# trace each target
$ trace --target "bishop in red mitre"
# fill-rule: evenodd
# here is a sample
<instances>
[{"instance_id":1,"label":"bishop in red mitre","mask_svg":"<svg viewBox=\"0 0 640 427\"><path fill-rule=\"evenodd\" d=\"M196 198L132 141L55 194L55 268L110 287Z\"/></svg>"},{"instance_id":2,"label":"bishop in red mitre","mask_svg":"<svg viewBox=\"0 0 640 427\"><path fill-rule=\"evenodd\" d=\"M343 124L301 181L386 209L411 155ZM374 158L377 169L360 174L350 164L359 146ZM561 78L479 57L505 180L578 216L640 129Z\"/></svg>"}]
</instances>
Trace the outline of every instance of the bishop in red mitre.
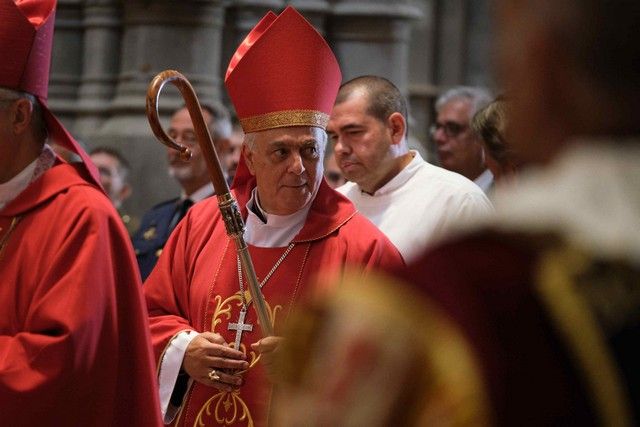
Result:
<instances>
[{"instance_id":1,"label":"bishop in red mitre","mask_svg":"<svg viewBox=\"0 0 640 427\"><path fill-rule=\"evenodd\" d=\"M314 278L340 275L345 267L351 266L363 275L375 268L387 269L402 266L401 257L393 245L341 195L330 188L323 178L322 168L327 136L324 130L342 77L336 59L323 38L295 9L289 7L278 16L270 12L257 24L237 50L228 67L225 83L246 135L242 157L232 188L247 226L244 233L277 335L293 307L320 288L313 285ZM166 246L156 267L144 285L150 315L152 338L159 370L161 405L166 421L182 426L259 426L266 425L271 404L272 387L264 367L279 342L274 336L260 340L260 330L233 243L228 236L215 198L195 205L176 229Z\"/></svg>"},{"instance_id":2,"label":"bishop in red mitre","mask_svg":"<svg viewBox=\"0 0 640 427\"><path fill-rule=\"evenodd\" d=\"M156 426L160 424L160 415L146 313L134 255L125 229L99 183L97 172L88 157L47 108L46 102L55 5L53 0L26 1L0 0L0 197L0 381L0 423L9 426L40 425L63 426ZM84 163L68 164L55 155L47 142L55 142L80 156Z\"/></svg>"}]
</instances>

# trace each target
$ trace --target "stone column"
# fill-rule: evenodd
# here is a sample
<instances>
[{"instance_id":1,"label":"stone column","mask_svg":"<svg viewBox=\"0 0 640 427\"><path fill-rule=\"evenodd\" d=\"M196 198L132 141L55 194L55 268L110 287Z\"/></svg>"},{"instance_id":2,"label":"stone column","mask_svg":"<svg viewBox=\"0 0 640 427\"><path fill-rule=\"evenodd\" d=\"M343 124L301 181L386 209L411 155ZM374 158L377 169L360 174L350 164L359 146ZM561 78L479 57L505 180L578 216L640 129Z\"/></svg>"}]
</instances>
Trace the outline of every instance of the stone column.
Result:
<instances>
[{"instance_id":1,"label":"stone column","mask_svg":"<svg viewBox=\"0 0 640 427\"><path fill-rule=\"evenodd\" d=\"M48 104L57 116L69 129L73 129L74 120L77 109L77 89L80 83L82 68L83 40L82 17L82 0L59 0L57 6L50 74Z\"/></svg>"},{"instance_id":2,"label":"stone column","mask_svg":"<svg viewBox=\"0 0 640 427\"><path fill-rule=\"evenodd\" d=\"M120 38L122 27L120 2L116 0L87 0L84 11L84 39L83 70L78 99L78 110L74 130L82 138L90 140L106 119L115 90L119 68L120 52Z\"/></svg>"},{"instance_id":3,"label":"stone column","mask_svg":"<svg viewBox=\"0 0 640 427\"><path fill-rule=\"evenodd\" d=\"M408 61L410 34L412 19L420 17L420 10L413 5L411 0L402 0L391 2L387 0L339 0L334 3L327 27L327 34L341 66L344 81L365 74L379 75L391 79L405 94L408 82Z\"/></svg>"},{"instance_id":4,"label":"stone column","mask_svg":"<svg viewBox=\"0 0 640 427\"><path fill-rule=\"evenodd\" d=\"M446 87L463 84L466 64L467 30L468 8L468 2L465 0L438 0L436 10L438 26L437 62L436 81L439 85Z\"/></svg>"},{"instance_id":5,"label":"stone column","mask_svg":"<svg viewBox=\"0 0 640 427\"><path fill-rule=\"evenodd\" d=\"M192 83L201 102L219 99L221 40L224 11L220 0L130 0L123 3L123 29L119 71L115 97L111 104L108 119L93 138L93 145L111 145L125 153L132 165L132 182L135 195L127 201L125 208L134 214L143 212L156 203L179 194L178 185L167 175L166 149L154 139L145 114L145 101L148 84L157 73L166 69L175 69L183 73ZM170 112L183 105L182 97L170 83L161 93L160 110L163 121L167 124Z\"/></svg>"},{"instance_id":6,"label":"stone column","mask_svg":"<svg viewBox=\"0 0 640 427\"><path fill-rule=\"evenodd\" d=\"M183 73L190 81L196 90L201 101L210 101L218 98L220 47L223 13L219 0L184 0L180 1L164 0L147 1L143 0L135 0L124 3L124 28L119 75L115 98L111 107L112 118L107 122L104 132L122 132L121 121L124 117L135 118L144 113L146 91L151 78L164 69L175 69ZM183 103L176 90L166 92L161 101L161 112L168 113ZM143 126L134 121L126 130L127 135L133 133L146 135L148 130L145 122Z\"/></svg>"}]
</instances>

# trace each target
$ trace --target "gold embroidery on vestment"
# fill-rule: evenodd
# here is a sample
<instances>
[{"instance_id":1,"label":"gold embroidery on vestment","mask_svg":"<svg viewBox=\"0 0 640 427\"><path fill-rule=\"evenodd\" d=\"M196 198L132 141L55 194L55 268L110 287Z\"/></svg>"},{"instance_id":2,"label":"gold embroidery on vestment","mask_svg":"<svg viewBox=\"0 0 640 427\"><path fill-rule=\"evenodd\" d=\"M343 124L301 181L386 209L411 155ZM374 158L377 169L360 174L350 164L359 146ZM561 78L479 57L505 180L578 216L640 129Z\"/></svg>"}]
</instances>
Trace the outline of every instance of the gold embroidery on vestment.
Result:
<instances>
[{"instance_id":1,"label":"gold embroidery on vestment","mask_svg":"<svg viewBox=\"0 0 640 427\"><path fill-rule=\"evenodd\" d=\"M229 425L239 422L246 422L248 427L254 426L253 418L247 404L240 395L240 390L235 390L231 392L220 391L205 402L198 412L194 423L194 427L201 427L207 425L206 419L212 417L217 424ZM211 323L211 331L216 333L216 329L219 325L228 323L231 318L232 310L234 305L240 309L243 304L240 292L237 293L223 300L221 296L217 295L214 299L216 303ZM247 370L251 369L257 364L260 359L260 355L253 350L249 351L243 342L239 350L248 356L249 366ZM274 326L277 315L283 308L281 305L276 305L272 309L268 303L266 305L273 326Z\"/></svg>"},{"instance_id":2,"label":"gold embroidery on vestment","mask_svg":"<svg viewBox=\"0 0 640 427\"><path fill-rule=\"evenodd\" d=\"M574 247L565 245L548 251L541 258L538 274L537 290L561 336L565 340L570 354L574 357L586 380L587 388L591 394L600 417L600 424L605 425L631 425L631 411L621 376L612 353L608 346L605 331L599 323L595 313L591 311L587 300L589 295L584 291L588 283L578 283L578 278L587 272L593 260L585 253Z\"/></svg>"}]
</instances>

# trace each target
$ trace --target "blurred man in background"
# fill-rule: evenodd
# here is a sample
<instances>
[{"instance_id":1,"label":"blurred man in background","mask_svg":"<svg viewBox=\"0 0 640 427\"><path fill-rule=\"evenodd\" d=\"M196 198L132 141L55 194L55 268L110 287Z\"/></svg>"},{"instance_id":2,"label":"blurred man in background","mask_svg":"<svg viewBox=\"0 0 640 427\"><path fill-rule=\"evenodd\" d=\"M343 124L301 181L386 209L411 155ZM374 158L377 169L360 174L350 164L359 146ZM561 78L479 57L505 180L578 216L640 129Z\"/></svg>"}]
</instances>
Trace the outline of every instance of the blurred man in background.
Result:
<instances>
[{"instance_id":1,"label":"blurred man in background","mask_svg":"<svg viewBox=\"0 0 640 427\"><path fill-rule=\"evenodd\" d=\"M169 173L180 185L182 192L179 197L163 202L155 206L143 216L140 227L133 237L133 242L143 282L147 277L154 267L170 234L192 205L214 194L213 186L210 180L206 162L202 151L196 139L195 131L187 108L183 107L175 111L172 115L168 134L177 142L190 148L193 156L188 160L183 160L175 149L167 148L168 169ZM202 105L203 115L208 126L223 168L226 163L226 159L224 155L228 150L231 131L231 125L228 112L222 105Z\"/></svg>"},{"instance_id":2,"label":"blurred man in background","mask_svg":"<svg viewBox=\"0 0 640 427\"><path fill-rule=\"evenodd\" d=\"M102 186L117 210L130 235L133 235L139 226L139 221L135 218L123 211L123 202L131 196L133 190L129 180L130 166L128 162L119 151L110 147L97 147L90 152L91 159L98 169Z\"/></svg>"},{"instance_id":3,"label":"blurred man in background","mask_svg":"<svg viewBox=\"0 0 640 427\"><path fill-rule=\"evenodd\" d=\"M476 87L456 87L445 92L436 100L435 107L437 114L436 122L431 128L431 135L436 145L440 164L444 168L460 174L473 181L486 193L493 184L493 176L486 166L483 147L480 138L471 128L471 121L476 112L488 104L492 99L487 89Z\"/></svg>"}]
</instances>

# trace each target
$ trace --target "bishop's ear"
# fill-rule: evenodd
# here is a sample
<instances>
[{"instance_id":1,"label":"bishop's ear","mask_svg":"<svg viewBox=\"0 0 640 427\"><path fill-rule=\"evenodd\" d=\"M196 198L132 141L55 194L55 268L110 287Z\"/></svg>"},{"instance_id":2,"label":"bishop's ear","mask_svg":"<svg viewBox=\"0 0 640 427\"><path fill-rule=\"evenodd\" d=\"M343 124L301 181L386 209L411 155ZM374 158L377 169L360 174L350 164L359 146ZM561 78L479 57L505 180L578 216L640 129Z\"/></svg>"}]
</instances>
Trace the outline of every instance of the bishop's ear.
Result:
<instances>
[{"instance_id":1,"label":"bishop's ear","mask_svg":"<svg viewBox=\"0 0 640 427\"><path fill-rule=\"evenodd\" d=\"M401 143L405 135L407 129L407 125L406 120L402 114L398 112L393 112L387 120L387 125L390 131L393 144L397 144Z\"/></svg>"},{"instance_id":2,"label":"bishop's ear","mask_svg":"<svg viewBox=\"0 0 640 427\"><path fill-rule=\"evenodd\" d=\"M242 154L244 157L248 168L250 173L255 176L255 170L253 160L253 151L249 148L247 144L243 144L242 149Z\"/></svg>"},{"instance_id":3,"label":"bishop's ear","mask_svg":"<svg viewBox=\"0 0 640 427\"><path fill-rule=\"evenodd\" d=\"M10 109L12 129L17 136L29 130L31 124L34 106L27 98L20 98L12 102Z\"/></svg>"}]
</instances>

